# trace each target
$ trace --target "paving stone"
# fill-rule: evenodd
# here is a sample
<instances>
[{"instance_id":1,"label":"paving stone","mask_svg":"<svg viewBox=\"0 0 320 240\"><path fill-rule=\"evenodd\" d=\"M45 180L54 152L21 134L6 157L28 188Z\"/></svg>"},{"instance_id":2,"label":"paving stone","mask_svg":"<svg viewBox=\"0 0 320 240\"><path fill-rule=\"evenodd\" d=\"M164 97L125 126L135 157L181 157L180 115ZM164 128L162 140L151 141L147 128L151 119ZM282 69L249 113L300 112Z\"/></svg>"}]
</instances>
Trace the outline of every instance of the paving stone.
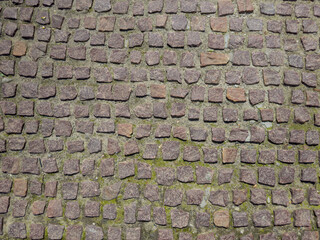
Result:
<instances>
[{"instance_id":1,"label":"paving stone","mask_svg":"<svg viewBox=\"0 0 320 240\"><path fill-rule=\"evenodd\" d=\"M192 168L193 167L187 166L179 166L177 169L177 177L178 181L183 182L193 182L194 180L193 172L194 172Z\"/></svg>"},{"instance_id":2,"label":"paving stone","mask_svg":"<svg viewBox=\"0 0 320 240\"><path fill-rule=\"evenodd\" d=\"M215 191L211 191L210 193L209 200L211 204L215 206L226 207L229 202L228 191L222 190L219 190Z\"/></svg>"},{"instance_id":3,"label":"paving stone","mask_svg":"<svg viewBox=\"0 0 320 240\"><path fill-rule=\"evenodd\" d=\"M66 228L66 239L80 239L82 237L83 231L83 227L79 225L71 225Z\"/></svg>"},{"instance_id":4,"label":"paving stone","mask_svg":"<svg viewBox=\"0 0 320 240\"><path fill-rule=\"evenodd\" d=\"M197 236L197 240L206 240L214 238L215 234L212 232L205 232L207 233L202 233Z\"/></svg>"},{"instance_id":5,"label":"paving stone","mask_svg":"<svg viewBox=\"0 0 320 240\"><path fill-rule=\"evenodd\" d=\"M299 210L295 210L293 215L294 219L294 226L299 227L309 227L311 224L311 214L310 210L304 209L297 209Z\"/></svg>"},{"instance_id":6,"label":"paving stone","mask_svg":"<svg viewBox=\"0 0 320 240\"><path fill-rule=\"evenodd\" d=\"M114 170L115 172L114 167L115 169L114 164L114 160L111 158L107 158L109 159L102 159L100 163L100 175L103 177L113 176L114 174Z\"/></svg>"},{"instance_id":7,"label":"paving stone","mask_svg":"<svg viewBox=\"0 0 320 240\"><path fill-rule=\"evenodd\" d=\"M316 231L305 231L303 234L302 239L315 239L319 238L319 233Z\"/></svg>"},{"instance_id":8,"label":"paving stone","mask_svg":"<svg viewBox=\"0 0 320 240\"><path fill-rule=\"evenodd\" d=\"M32 205L32 213L35 215L39 215L43 214L45 209L46 203L45 201L37 200L38 201L34 201Z\"/></svg>"},{"instance_id":9,"label":"paving stone","mask_svg":"<svg viewBox=\"0 0 320 240\"><path fill-rule=\"evenodd\" d=\"M136 203L132 203L129 205L124 206L124 222L128 224L134 224L136 221L136 215L137 205Z\"/></svg>"},{"instance_id":10,"label":"paving stone","mask_svg":"<svg viewBox=\"0 0 320 240\"><path fill-rule=\"evenodd\" d=\"M25 138L21 137L12 137L8 139L7 144L8 149L13 150L11 151L16 151L23 150L25 146L26 142Z\"/></svg>"},{"instance_id":11,"label":"paving stone","mask_svg":"<svg viewBox=\"0 0 320 240\"><path fill-rule=\"evenodd\" d=\"M275 172L273 168L265 167L260 167L258 170L258 182L261 184L269 186L274 186L276 181Z\"/></svg>"},{"instance_id":12,"label":"paving stone","mask_svg":"<svg viewBox=\"0 0 320 240\"><path fill-rule=\"evenodd\" d=\"M197 227L209 227L210 225L210 214L206 212L197 212L196 215L196 223ZM190 239L193 237L191 236L183 236L184 238L182 239ZM179 235L179 239L181 239L181 235Z\"/></svg>"},{"instance_id":13,"label":"paving stone","mask_svg":"<svg viewBox=\"0 0 320 240\"><path fill-rule=\"evenodd\" d=\"M138 210L137 216L137 220L141 222L149 222L151 219L151 206L149 205L141 207Z\"/></svg>"},{"instance_id":14,"label":"paving stone","mask_svg":"<svg viewBox=\"0 0 320 240\"><path fill-rule=\"evenodd\" d=\"M8 196L2 196L0 199L1 205L0 212L3 213L7 213L8 211L9 206L10 202L10 197Z\"/></svg>"},{"instance_id":15,"label":"paving stone","mask_svg":"<svg viewBox=\"0 0 320 240\"><path fill-rule=\"evenodd\" d=\"M306 168L301 170L301 179L300 177L301 182L317 183L315 182L317 182L317 174L316 169L310 168Z\"/></svg>"},{"instance_id":16,"label":"paving stone","mask_svg":"<svg viewBox=\"0 0 320 240\"><path fill-rule=\"evenodd\" d=\"M117 198L118 194L119 194L122 183L121 182L117 182L115 183L114 183L109 186L104 187L102 191L102 198L106 200L111 200Z\"/></svg>"},{"instance_id":17,"label":"paving stone","mask_svg":"<svg viewBox=\"0 0 320 240\"><path fill-rule=\"evenodd\" d=\"M284 190L273 190L272 193L272 203L276 205L288 206L289 202L288 193Z\"/></svg>"},{"instance_id":18,"label":"paving stone","mask_svg":"<svg viewBox=\"0 0 320 240\"><path fill-rule=\"evenodd\" d=\"M265 91L263 90L255 89L251 89L253 90L249 90L249 100L252 105L254 105L264 102L265 98Z\"/></svg>"},{"instance_id":19,"label":"paving stone","mask_svg":"<svg viewBox=\"0 0 320 240\"><path fill-rule=\"evenodd\" d=\"M9 193L11 191L12 185L12 180L8 179L1 179L0 182L1 183L0 188L0 192L3 193Z\"/></svg>"},{"instance_id":20,"label":"paving stone","mask_svg":"<svg viewBox=\"0 0 320 240\"><path fill-rule=\"evenodd\" d=\"M41 224L36 224L34 223L30 225L30 237L33 239L43 239L45 231L45 227Z\"/></svg>"},{"instance_id":21,"label":"paving stone","mask_svg":"<svg viewBox=\"0 0 320 240\"><path fill-rule=\"evenodd\" d=\"M65 175L73 175L79 173L80 169L80 161L77 159L69 159L71 160L66 160L64 163L63 171Z\"/></svg>"},{"instance_id":22,"label":"paving stone","mask_svg":"<svg viewBox=\"0 0 320 240\"><path fill-rule=\"evenodd\" d=\"M271 164L275 163L276 153L275 151L271 150L260 150L259 155L258 162L262 164Z\"/></svg>"},{"instance_id":23,"label":"paving stone","mask_svg":"<svg viewBox=\"0 0 320 240\"><path fill-rule=\"evenodd\" d=\"M196 180L198 184L210 184L212 183L214 171L212 169L204 167L197 166L196 169Z\"/></svg>"},{"instance_id":24,"label":"paving stone","mask_svg":"<svg viewBox=\"0 0 320 240\"><path fill-rule=\"evenodd\" d=\"M248 217L246 212L233 212L232 214L233 222L233 226L236 227L247 227L248 225Z\"/></svg>"},{"instance_id":25,"label":"paving stone","mask_svg":"<svg viewBox=\"0 0 320 240\"><path fill-rule=\"evenodd\" d=\"M270 212L267 210L262 210L255 212L253 215L253 223L255 227L266 227L271 226L271 222L272 218Z\"/></svg>"},{"instance_id":26,"label":"paving stone","mask_svg":"<svg viewBox=\"0 0 320 240\"><path fill-rule=\"evenodd\" d=\"M27 237L27 232L25 223L21 222L13 222L15 223L11 223L8 227L8 235L13 238L17 238L24 239Z\"/></svg>"},{"instance_id":27,"label":"paving stone","mask_svg":"<svg viewBox=\"0 0 320 240\"><path fill-rule=\"evenodd\" d=\"M302 124L308 122L310 120L310 116L308 110L305 108L303 107L299 107L294 110L294 121L297 123Z\"/></svg>"},{"instance_id":28,"label":"paving stone","mask_svg":"<svg viewBox=\"0 0 320 240\"><path fill-rule=\"evenodd\" d=\"M99 217L100 213L100 203L96 201L88 201L85 203L84 210L84 216L89 217Z\"/></svg>"},{"instance_id":29,"label":"paving stone","mask_svg":"<svg viewBox=\"0 0 320 240\"><path fill-rule=\"evenodd\" d=\"M85 181L80 183L80 189L82 197L92 197L99 196L100 194L100 187L98 182L90 181Z\"/></svg>"},{"instance_id":30,"label":"paving stone","mask_svg":"<svg viewBox=\"0 0 320 240\"><path fill-rule=\"evenodd\" d=\"M26 208L28 203L26 200L18 200L13 203L13 213L12 213L14 217L24 217L26 212Z\"/></svg>"},{"instance_id":31,"label":"paving stone","mask_svg":"<svg viewBox=\"0 0 320 240\"><path fill-rule=\"evenodd\" d=\"M248 169L240 169L240 181L248 184L255 185L257 183L257 179L255 171Z\"/></svg>"},{"instance_id":32,"label":"paving stone","mask_svg":"<svg viewBox=\"0 0 320 240\"><path fill-rule=\"evenodd\" d=\"M269 141L275 144L283 144L285 142L287 133L287 130L284 128L279 127L269 131L268 133L268 137Z\"/></svg>"},{"instance_id":33,"label":"paving stone","mask_svg":"<svg viewBox=\"0 0 320 240\"><path fill-rule=\"evenodd\" d=\"M81 172L83 176L89 175L93 175L92 174L94 170L95 164L95 160L93 159L86 159L82 162L81 167Z\"/></svg>"},{"instance_id":34,"label":"paving stone","mask_svg":"<svg viewBox=\"0 0 320 240\"><path fill-rule=\"evenodd\" d=\"M227 210L218 210L213 213L213 219L215 226L220 227L228 228L229 226L230 219L229 218L229 211Z\"/></svg>"},{"instance_id":35,"label":"paving stone","mask_svg":"<svg viewBox=\"0 0 320 240\"><path fill-rule=\"evenodd\" d=\"M237 155L237 149L233 148L224 148L222 152L222 162L225 163L234 163L236 161Z\"/></svg>"},{"instance_id":36,"label":"paving stone","mask_svg":"<svg viewBox=\"0 0 320 240\"><path fill-rule=\"evenodd\" d=\"M57 188L58 182L56 181L48 181L47 183L46 181L45 188L45 195L48 197L56 197L57 193Z\"/></svg>"},{"instance_id":37,"label":"paving stone","mask_svg":"<svg viewBox=\"0 0 320 240\"><path fill-rule=\"evenodd\" d=\"M114 239L116 240L120 240L121 238L121 228L117 227L109 227L108 230L108 238Z\"/></svg>"},{"instance_id":38,"label":"paving stone","mask_svg":"<svg viewBox=\"0 0 320 240\"><path fill-rule=\"evenodd\" d=\"M30 183L29 190L31 194L37 195L41 195L42 193L42 183L36 180L34 180L30 181Z\"/></svg>"},{"instance_id":39,"label":"paving stone","mask_svg":"<svg viewBox=\"0 0 320 240\"><path fill-rule=\"evenodd\" d=\"M144 197L147 199L152 202L155 201L159 201L160 196L159 195L159 190L157 185L153 185L149 184L147 185L146 186L144 192Z\"/></svg>"},{"instance_id":40,"label":"paving stone","mask_svg":"<svg viewBox=\"0 0 320 240\"><path fill-rule=\"evenodd\" d=\"M175 228L184 228L188 226L189 222L189 212L184 211L179 209L172 209L171 211L171 215L172 227Z\"/></svg>"},{"instance_id":41,"label":"paving stone","mask_svg":"<svg viewBox=\"0 0 320 240\"><path fill-rule=\"evenodd\" d=\"M280 170L279 175L279 183L282 184L289 184L293 182L295 177L295 172L294 168L288 167L284 167Z\"/></svg>"},{"instance_id":42,"label":"paving stone","mask_svg":"<svg viewBox=\"0 0 320 240\"><path fill-rule=\"evenodd\" d=\"M140 227L136 227L138 228L127 228L126 237L126 239L140 240L141 238L141 231Z\"/></svg>"},{"instance_id":43,"label":"paving stone","mask_svg":"<svg viewBox=\"0 0 320 240\"><path fill-rule=\"evenodd\" d=\"M235 7L231 1L225 0L220 0L222 1L218 1L218 10L219 16L221 16L230 15L234 13L234 7Z\"/></svg>"},{"instance_id":44,"label":"paving stone","mask_svg":"<svg viewBox=\"0 0 320 240\"><path fill-rule=\"evenodd\" d=\"M167 222L166 217L166 213L164 208L160 207L155 207L153 210L153 214L155 223L159 225L166 225Z\"/></svg>"},{"instance_id":45,"label":"paving stone","mask_svg":"<svg viewBox=\"0 0 320 240\"><path fill-rule=\"evenodd\" d=\"M195 146L187 146L184 148L183 157L184 160L189 162L200 161L200 153L199 149Z\"/></svg>"},{"instance_id":46,"label":"paving stone","mask_svg":"<svg viewBox=\"0 0 320 240\"><path fill-rule=\"evenodd\" d=\"M171 168L165 167L159 167L155 169L156 173L157 184L162 185L168 186L172 185L174 181L176 178L175 170Z\"/></svg>"},{"instance_id":47,"label":"paving stone","mask_svg":"<svg viewBox=\"0 0 320 240\"><path fill-rule=\"evenodd\" d=\"M118 172L120 179L126 178L134 175L135 173L135 163L132 161L125 161L118 164Z\"/></svg>"},{"instance_id":48,"label":"paving stone","mask_svg":"<svg viewBox=\"0 0 320 240\"><path fill-rule=\"evenodd\" d=\"M123 199L125 200L133 198L138 198L139 196L139 189L137 184L133 183L128 183L124 190L124 192Z\"/></svg>"},{"instance_id":49,"label":"paving stone","mask_svg":"<svg viewBox=\"0 0 320 240\"><path fill-rule=\"evenodd\" d=\"M131 4L127 1L91 0L42 0L13 0L0 7L4 21L0 25L4 38L0 43L2 91L0 130L1 171L7 176L0 179L2 213L17 219L13 221L0 217L0 234L8 238L30 238L39 239L45 237L45 226L36 221L26 224L25 219L29 210L37 218L60 218L65 210L65 218L79 222L69 227L51 222L46 234L53 239L103 239L142 239L146 237L164 239L237 239L234 229L241 228L239 239L298 239L298 227L307 227L300 234L302 239L318 239L318 234L309 227L319 218L314 219L308 207L320 205L320 196L316 189L308 185L318 183L318 174L314 166L319 154L315 149L319 144L320 115L315 110L320 106L316 71L319 67L316 32L320 8L315 2L256 2L249 0L220 0L215 3L210 1L172 0L137 1ZM99 225L86 224L88 230L83 236L82 217L100 217L101 210L106 221L116 221L105 230ZM208 201L215 206L225 207L212 212L183 209L184 204L205 207ZM221 188L208 190L203 184L235 184L233 192ZM149 233L135 225L142 223L167 227ZM248 199L248 189L253 210L251 215L241 210ZM269 231L272 224L286 227L279 235ZM205 232L212 224L220 228L227 228L231 231ZM118 207L113 202L120 204L125 201L123 218L118 217ZM139 205L140 194L154 205ZM199 235L179 230L179 228L198 229ZM166 161L164 165L147 163L159 158ZM87 14L82 17L70 16L72 10ZM174 186L176 179L179 184L192 184L187 189ZM85 180L79 182L75 178L80 171ZM84 204L75 200L79 197L88 198ZM64 153L70 153L75 157L61 158ZM265 228L264 233L254 234L259 228ZM254 148L241 145L245 143L254 144ZM143 180L142 188L134 179ZM46 179L38 179L41 170ZM266 209L267 204L275 205L272 209ZM104 182L100 189L99 175ZM14 228L15 221L23 225ZM228 203L231 192L234 200ZM25 79L18 83L17 76ZM110 49L109 53L104 47L105 43ZM206 47L212 50L197 51ZM60 81L58 88L54 80ZM217 216L220 211L227 214ZM231 206L238 206L230 212ZM110 156L102 156L103 151ZM100 196L106 203L99 201ZM291 123L298 125L292 128Z\"/></svg>"},{"instance_id":50,"label":"paving stone","mask_svg":"<svg viewBox=\"0 0 320 240\"><path fill-rule=\"evenodd\" d=\"M230 131L229 140L231 142L235 142L233 141L241 142L245 142L247 138L249 135L248 130L244 129L234 128Z\"/></svg>"}]
</instances>

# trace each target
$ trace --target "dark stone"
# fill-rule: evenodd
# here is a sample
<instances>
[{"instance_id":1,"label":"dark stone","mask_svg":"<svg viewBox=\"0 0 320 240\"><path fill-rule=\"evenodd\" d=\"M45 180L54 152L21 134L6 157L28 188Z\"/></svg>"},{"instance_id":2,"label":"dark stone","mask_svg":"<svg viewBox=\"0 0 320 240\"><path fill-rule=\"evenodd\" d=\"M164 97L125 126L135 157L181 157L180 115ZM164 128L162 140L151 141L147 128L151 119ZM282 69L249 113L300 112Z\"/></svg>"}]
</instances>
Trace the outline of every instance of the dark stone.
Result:
<instances>
[{"instance_id":1,"label":"dark stone","mask_svg":"<svg viewBox=\"0 0 320 240\"><path fill-rule=\"evenodd\" d=\"M185 183L189 182L193 182L194 180L194 171L192 167L190 166L178 166L177 169L177 177L178 181Z\"/></svg>"},{"instance_id":2,"label":"dark stone","mask_svg":"<svg viewBox=\"0 0 320 240\"><path fill-rule=\"evenodd\" d=\"M290 167L284 167L280 170L279 175L279 183L282 184L290 184L294 182L295 175L295 171L294 168Z\"/></svg>"},{"instance_id":3,"label":"dark stone","mask_svg":"<svg viewBox=\"0 0 320 240\"><path fill-rule=\"evenodd\" d=\"M264 102L265 98L265 92L264 90L252 89L253 90L249 90L249 100L252 105L254 105Z\"/></svg>"},{"instance_id":4,"label":"dark stone","mask_svg":"<svg viewBox=\"0 0 320 240\"><path fill-rule=\"evenodd\" d=\"M172 185L176 178L176 174L174 169L173 168L165 167L158 167L154 170L156 171L156 176L157 182L159 185L163 185L168 186Z\"/></svg>"},{"instance_id":5,"label":"dark stone","mask_svg":"<svg viewBox=\"0 0 320 240\"><path fill-rule=\"evenodd\" d=\"M240 179L239 179L240 181L251 185L255 185L257 183L257 179L256 174L254 170L246 169L240 169Z\"/></svg>"},{"instance_id":6,"label":"dark stone","mask_svg":"<svg viewBox=\"0 0 320 240\"><path fill-rule=\"evenodd\" d=\"M180 146L179 142L175 141L167 141L163 143L162 148L162 156L163 160L175 160L179 157L180 151Z\"/></svg>"},{"instance_id":7,"label":"dark stone","mask_svg":"<svg viewBox=\"0 0 320 240\"><path fill-rule=\"evenodd\" d=\"M119 178L122 179L135 175L135 163L132 161L126 161L118 163L118 170Z\"/></svg>"},{"instance_id":8,"label":"dark stone","mask_svg":"<svg viewBox=\"0 0 320 240\"><path fill-rule=\"evenodd\" d=\"M246 201L247 201L247 190L243 190L237 189L232 191L233 193L233 202L236 206L240 205Z\"/></svg>"},{"instance_id":9,"label":"dark stone","mask_svg":"<svg viewBox=\"0 0 320 240\"><path fill-rule=\"evenodd\" d=\"M223 101L223 89L221 88L209 88L208 93L208 101L211 102L218 103L222 103Z\"/></svg>"},{"instance_id":10,"label":"dark stone","mask_svg":"<svg viewBox=\"0 0 320 240\"><path fill-rule=\"evenodd\" d=\"M222 190L218 190L216 191L212 191L210 192L209 201L212 205L218 206L225 207L228 205L229 201L228 191Z\"/></svg>"},{"instance_id":11,"label":"dark stone","mask_svg":"<svg viewBox=\"0 0 320 240\"><path fill-rule=\"evenodd\" d=\"M218 177L218 183L219 185L227 183L230 183L232 178L233 173L233 169L229 168L227 168L219 170Z\"/></svg>"},{"instance_id":12,"label":"dark stone","mask_svg":"<svg viewBox=\"0 0 320 240\"><path fill-rule=\"evenodd\" d=\"M62 188L63 199L72 200L76 199L77 198L78 190L78 183L74 182L65 182L67 183L63 183Z\"/></svg>"},{"instance_id":13,"label":"dark stone","mask_svg":"<svg viewBox=\"0 0 320 240\"><path fill-rule=\"evenodd\" d=\"M267 210L260 210L253 213L253 223L255 227L267 227L271 226L272 223L271 222L272 218L270 212Z\"/></svg>"},{"instance_id":14,"label":"dark stone","mask_svg":"<svg viewBox=\"0 0 320 240\"><path fill-rule=\"evenodd\" d=\"M297 123L302 124L308 122L310 120L310 116L308 110L306 108L302 107L297 107L299 108L295 108L294 113L294 121Z\"/></svg>"},{"instance_id":15,"label":"dark stone","mask_svg":"<svg viewBox=\"0 0 320 240\"><path fill-rule=\"evenodd\" d=\"M233 222L233 226L237 228L238 227L247 227L248 225L248 217L246 212L233 212L232 214Z\"/></svg>"},{"instance_id":16,"label":"dark stone","mask_svg":"<svg viewBox=\"0 0 320 240\"><path fill-rule=\"evenodd\" d=\"M190 215L189 212L183 210L177 209L172 209L171 212L171 217L172 227L175 228L184 228L188 226L189 224L189 219Z\"/></svg>"},{"instance_id":17,"label":"dark stone","mask_svg":"<svg viewBox=\"0 0 320 240\"><path fill-rule=\"evenodd\" d=\"M81 193L82 197L86 198L88 197L92 197L99 196L100 194L100 187L98 182L90 181L85 181L81 182Z\"/></svg>"},{"instance_id":18,"label":"dark stone","mask_svg":"<svg viewBox=\"0 0 320 240\"><path fill-rule=\"evenodd\" d=\"M234 128L230 131L229 140L231 142L236 142L234 141L241 142L245 142L247 138L249 135L248 130L244 129Z\"/></svg>"},{"instance_id":19,"label":"dark stone","mask_svg":"<svg viewBox=\"0 0 320 240\"><path fill-rule=\"evenodd\" d=\"M256 163L257 155L256 150L245 149L241 149L240 158L241 162L244 163Z\"/></svg>"},{"instance_id":20,"label":"dark stone","mask_svg":"<svg viewBox=\"0 0 320 240\"><path fill-rule=\"evenodd\" d=\"M275 163L276 157L276 152L273 150L260 150L259 154L258 163L265 164L271 164Z\"/></svg>"},{"instance_id":21,"label":"dark stone","mask_svg":"<svg viewBox=\"0 0 320 240\"><path fill-rule=\"evenodd\" d=\"M100 213L100 202L94 201L88 201L85 203L84 210L84 216L87 217L99 217Z\"/></svg>"},{"instance_id":22,"label":"dark stone","mask_svg":"<svg viewBox=\"0 0 320 240\"><path fill-rule=\"evenodd\" d=\"M238 119L238 111L237 109L225 108L222 110L222 114L224 122L228 123L231 122L236 122Z\"/></svg>"},{"instance_id":23,"label":"dark stone","mask_svg":"<svg viewBox=\"0 0 320 240\"><path fill-rule=\"evenodd\" d=\"M316 183L318 180L316 169L312 168L305 168L301 169L301 182L314 183Z\"/></svg>"},{"instance_id":24,"label":"dark stone","mask_svg":"<svg viewBox=\"0 0 320 240\"><path fill-rule=\"evenodd\" d=\"M299 209L294 211L294 226L297 227L310 227L311 225L311 214L310 210L304 209Z\"/></svg>"},{"instance_id":25,"label":"dark stone","mask_svg":"<svg viewBox=\"0 0 320 240\"><path fill-rule=\"evenodd\" d=\"M38 158L34 158L26 157L24 158L23 159L21 165L21 173L30 174L39 175L40 173L39 165L38 164Z\"/></svg>"},{"instance_id":26,"label":"dark stone","mask_svg":"<svg viewBox=\"0 0 320 240\"><path fill-rule=\"evenodd\" d=\"M124 190L123 199L125 200L134 198L138 198L139 196L139 189L137 184L135 183L128 183L125 188Z\"/></svg>"},{"instance_id":27,"label":"dark stone","mask_svg":"<svg viewBox=\"0 0 320 240\"><path fill-rule=\"evenodd\" d=\"M260 167L258 170L258 174L259 180L257 181L261 184L269 186L275 186L276 180L275 176L275 172L273 168L265 167Z\"/></svg>"},{"instance_id":28,"label":"dark stone","mask_svg":"<svg viewBox=\"0 0 320 240\"><path fill-rule=\"evenodd\" d=\"M197 166L196 169L196 173L197 183L200 184L210 184L212 183L213 175L213 170L210 168Z\"/></svg>"},{"instance_id":29,"label":"dark stone","mask_svg":"<svg viewBox=\"0 0 320 240\"><path fill-rule=\"evenodd\" d=\"M281 205L287 207L289 203L288 193L284 190L272 190L272 203L276 205Z\"/></svg>"},{"instance_id":30,"label":"dark stone","mask_svg":"<svg viewBox=\"0 0 320 240\"><path fill-rule=\"evenodd\" d=\"M85 229L86 237L88 239L98 240L102 240L104 237L104 235L102 227L94 225L87 225Z\"/></svg>"},{"instance_id":31,"label":"dark stone","mask_svg":"<svg viewBox=\"0 0 320 240\"><path fill-rule=\"evenodd\" d=\"M13 238L17 238L24 239L27 237L27 232L25 223L19 222L13 222L15 223L11 223L8 227L8 233L9 237Z\"/></svg>"},{"instance_id":32,"label":"dark stone","mask_svg":"<svg viewBox=\"0 0 320 240\"><path fill-rule=\"evenodd\" d=\"M274 225L277 226L282 226L291 224L291 216L290 212L284 209L277 209L275 210L274 211Z\"/></svg>"},{"instance_id":33,"label":"dark stone","mask_svg":"<svg viewBox=\"0 0 320 240\"><path fill-rule=\"evenodd\" d=\"M287 133L287 129L279 127L268 131L268 137L269 141L275 144L283 144L285 142Z\"/></svg>"},{"instance_id":34,"label":"dark stone","mask_svg":"<svg viewBox=\"0 0 320 240\"><path fill-rule=\"evenodd\" d=\"M291 190L290 188L292 198L291 200L293 204L299 204L303 202L305 197L304 194L305 196L305 191L302 189L291 188Z\"/></svg>"},{"instance_id":35,"label":"dark stone","mask_svg":"<svg viewBox=\"0 0 320 240\"><path fill-rule=\"evenodd\" d=\"M160 196L159 195L159 189L157 185L155 185L147 184L144 191L144 197L147 199L152 202L155 201L159 201Z\"/></svg>"}]
</instances>

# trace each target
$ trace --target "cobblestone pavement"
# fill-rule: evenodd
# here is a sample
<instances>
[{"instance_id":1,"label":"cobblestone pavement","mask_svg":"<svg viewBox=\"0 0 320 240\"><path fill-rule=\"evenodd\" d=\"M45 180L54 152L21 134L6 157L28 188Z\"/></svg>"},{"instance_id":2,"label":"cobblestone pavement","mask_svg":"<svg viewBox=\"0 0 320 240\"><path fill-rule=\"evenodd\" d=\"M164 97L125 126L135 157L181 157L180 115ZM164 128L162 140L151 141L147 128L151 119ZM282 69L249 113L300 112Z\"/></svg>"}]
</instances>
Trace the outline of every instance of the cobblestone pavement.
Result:
<instances>
[{"instance_id":1,"label":"cobblestone pavement","mask_svg":"<svg viewBox=\"0 0 320 240\"><path fill-rule=\"evenodd\" d=\"M0 70L1 74L0 103L0 239L39 239L136 240L141 239L176 240L254 240L314 240L319 239L320 216L319 169L319 130L320 125L319 80L320 57L319 50L320 5L318 1L208 0L130 0L1 0L0 5Z\"/></svg>"}]
</instances>

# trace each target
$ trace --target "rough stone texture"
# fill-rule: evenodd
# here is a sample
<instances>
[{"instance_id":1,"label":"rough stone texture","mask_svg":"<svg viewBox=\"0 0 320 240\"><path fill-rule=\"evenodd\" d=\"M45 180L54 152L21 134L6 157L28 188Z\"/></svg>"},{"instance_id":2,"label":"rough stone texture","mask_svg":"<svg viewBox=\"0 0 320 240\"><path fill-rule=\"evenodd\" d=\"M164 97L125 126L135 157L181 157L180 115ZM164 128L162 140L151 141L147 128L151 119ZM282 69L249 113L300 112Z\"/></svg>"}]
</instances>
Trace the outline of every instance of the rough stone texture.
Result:
<instances>
[{"instance_id":1,"label":"rough stone texture","mask_svg":"<svg viewBox=\"0 0 320 240\"><path fill-rule=\"evenodd\" d=\"M178 239L182 240L229 239L251 240L256 239L318 239L320 195L317 188L318 183L320 108L318 78L320 68L319 41L320 7L318 1L285 1L221 0L214 1L170 0L135 1L85 0L13 0L0 2L1 21L0 60L0 234L3 239L134 239Z\"/></svg>"}]
</instances>

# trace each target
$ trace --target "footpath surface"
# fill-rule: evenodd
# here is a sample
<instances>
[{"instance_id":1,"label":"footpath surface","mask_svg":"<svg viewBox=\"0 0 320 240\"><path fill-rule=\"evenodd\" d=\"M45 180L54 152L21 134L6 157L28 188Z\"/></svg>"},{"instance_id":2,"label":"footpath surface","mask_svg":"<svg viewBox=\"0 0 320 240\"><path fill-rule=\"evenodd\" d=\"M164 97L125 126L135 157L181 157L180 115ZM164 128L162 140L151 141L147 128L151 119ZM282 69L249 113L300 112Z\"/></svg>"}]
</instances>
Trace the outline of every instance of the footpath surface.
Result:
<instances>
[{"instance_id":1,"label":"footpath surface","mask_svg":"<svg viewBox=\"0 0 320 240\"><path fill-rule=\"evenodd\" d=\"M9 0L0 3L0 239L15 239L160 240L254 240L314 240L319 239L320 216L319 167L319 129L320 125L319 78L320 59L319 48L320 6L318 1L209 0L155 0L151 1L101 0Z\"/></svg>"}]
</instances>

